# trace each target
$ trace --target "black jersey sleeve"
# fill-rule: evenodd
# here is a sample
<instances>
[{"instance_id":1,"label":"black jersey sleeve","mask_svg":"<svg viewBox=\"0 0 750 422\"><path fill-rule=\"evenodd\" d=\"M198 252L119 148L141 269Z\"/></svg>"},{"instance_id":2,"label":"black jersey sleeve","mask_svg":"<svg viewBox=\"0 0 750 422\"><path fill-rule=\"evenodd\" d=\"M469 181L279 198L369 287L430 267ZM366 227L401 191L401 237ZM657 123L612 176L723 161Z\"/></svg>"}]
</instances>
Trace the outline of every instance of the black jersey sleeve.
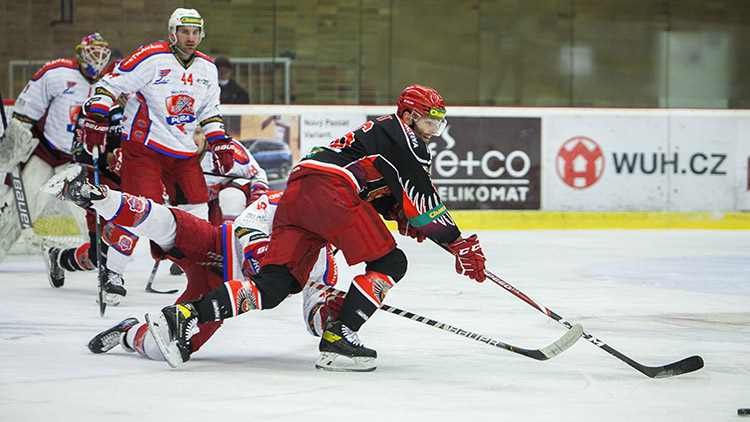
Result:
<instances>
[{"instance_id":1,"label":"black jersey sleeve","mask_svg":"<svg viewBox=\"0 0 750 422\"><path fill-rule=\"evenodd\" d=\"M389 188L392 196L401 207L410 223L419 229L422 234L439 243L450 243L460 236L460 231L437 193L430 176L431 155L425 143L400 119L395 114L380 118L368 133L363 134L376 138L376 142L366 142L366 146L374 146L377 150L374 155L373 165ZM360 134L355 132L355 138Z\"/></svg>"}]
</instances>

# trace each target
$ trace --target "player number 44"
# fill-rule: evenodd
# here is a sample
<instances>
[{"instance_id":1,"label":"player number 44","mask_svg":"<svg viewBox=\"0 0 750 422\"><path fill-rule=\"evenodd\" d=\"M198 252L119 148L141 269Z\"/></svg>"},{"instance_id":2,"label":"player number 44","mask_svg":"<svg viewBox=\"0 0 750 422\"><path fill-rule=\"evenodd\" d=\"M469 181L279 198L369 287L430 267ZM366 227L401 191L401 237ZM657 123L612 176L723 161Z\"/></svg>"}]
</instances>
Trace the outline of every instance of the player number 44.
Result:
<instances>
[{"instance_id":1,"label":"player number 44","mask_svg":"<svg viewBox=\"0 0 750 422\"><path fill-rule=\"evenodd\" d=\"M193 77L192 73L188 74L183 74L181 81L182 81L184 85L193 85Z\"/></svg>"}]
</instances>

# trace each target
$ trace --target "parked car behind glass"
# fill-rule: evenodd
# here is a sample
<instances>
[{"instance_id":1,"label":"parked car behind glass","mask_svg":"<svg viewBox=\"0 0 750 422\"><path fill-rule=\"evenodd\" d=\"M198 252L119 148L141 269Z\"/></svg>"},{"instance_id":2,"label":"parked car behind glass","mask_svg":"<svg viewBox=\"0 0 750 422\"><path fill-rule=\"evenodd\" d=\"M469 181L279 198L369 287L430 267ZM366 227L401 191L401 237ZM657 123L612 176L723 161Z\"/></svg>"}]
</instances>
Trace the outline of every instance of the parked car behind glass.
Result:
<instances>
[{"instance_id":1,"label":"parked car behind glass","mask_svg":"<svg viewBox=\"0 0 750 422\"><path fill-rule=\"evenodd\" d=\"M267 139L259 139L257 140L243 140L241 142L248 150L259 164L268 174L273 173L277 174L279 178L284 178L288 177L292 164L292 156L289 147L286 143L279 141Z\"/></svg>"}]
</instances>

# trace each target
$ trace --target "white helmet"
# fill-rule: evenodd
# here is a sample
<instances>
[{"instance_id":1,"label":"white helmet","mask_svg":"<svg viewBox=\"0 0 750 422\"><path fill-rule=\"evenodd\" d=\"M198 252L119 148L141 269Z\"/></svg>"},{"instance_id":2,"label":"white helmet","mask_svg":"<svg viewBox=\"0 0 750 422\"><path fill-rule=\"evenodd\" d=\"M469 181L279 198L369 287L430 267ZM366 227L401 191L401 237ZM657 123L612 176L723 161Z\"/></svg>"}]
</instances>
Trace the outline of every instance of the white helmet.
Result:
<instances>
[{"instance_id":1,"label":"white helmet","mask_svg":"<svg viewBox=\"0 0 750 422\"><path fill-rule=\"evenodd\" d=\"M177 8L172 14L169 19L168 26L169 35L171 44L175 44L177 40L176 35L177 26L196 26L200 28L201 35L198 44L205 36L205 31L203 25L203 19L196 9Z\"/></svg>"}]
</instances>

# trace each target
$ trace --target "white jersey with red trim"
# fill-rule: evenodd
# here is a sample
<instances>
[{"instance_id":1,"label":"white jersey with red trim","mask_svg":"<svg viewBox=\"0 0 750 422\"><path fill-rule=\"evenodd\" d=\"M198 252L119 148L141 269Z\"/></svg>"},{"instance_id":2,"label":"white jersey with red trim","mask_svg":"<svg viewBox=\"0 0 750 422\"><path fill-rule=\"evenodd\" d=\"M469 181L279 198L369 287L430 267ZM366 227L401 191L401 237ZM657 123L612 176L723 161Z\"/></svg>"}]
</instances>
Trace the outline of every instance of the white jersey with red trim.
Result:
<instances>
[{"instance_id":1,"label":"white jersey with red trim","mask_svg":"<svg viewBox=\"0 0 750 422\"><path fill-rule=\"evenodd\" d=\"M81 73L76 59L57 59L45 63L39 71L33 76L17 99L14 108L13 117L20 121L25 127L29 128L44 118L43 133L49 146L66 154L71 154L71 150L78 113L85 102L93 93L93 84Z\"/></svg>"},{"instance_id":2,"label":"white jersey with red trim","mask_svg":"<svg viewBox=\"0 0 750 422\"><path fill-rule=\"evenodd\" d=\"M165 155L180 158L186 158L197 154L197 148L193 140L193 133L197 125L201 126L209 143L226 136L221 115L218 109L220 92L217 70L213 60L197 51L188 62L182 63L168 42L158 42L142 47L121 62L113 72L102 78L95 92L95 102L90 111L106 115L109 105L122 93L133 93L124 111L122 139L139 142Z\"/></svg>"},{"instance_id":3,"label":"white jersey with red trim","mask_svg":"<svg viewBox=\"0 0 750 422\"><path fill-rule=\"evenodd\" d=\"M251 185L249 191L259 188L268 189L268 181L266 173L243 145L235 140L232 140L232 145L234 149L234 164L227 176L231 177L214 176L205 173L217 173L214 169L213 154L210 152L206 152L201 161L201 163L209 193L209 202L218 197L219 193L223 188L231 183L236 178L240 178L248 180Z\"/></svg>"},{"instance_id":4,"label":"white jersey with red trim","mask_svg":"<svg viewBox=\"0 0 750 422\"><path fill-rule=\"evenodd\" d=\"M278 203L283 195L283 191L271 191L262 195L231 223L227 223L226 227L232 229L225 232L232 232L234 236L228 236L231 244L226 246L226 250L233 251L232 257L224 256L225 268L225 280L233 279L237 280L246 279L259 271L263 256L268 243L274 217ZM337 284L338 274L332 247L328 243L319 253L316 263L308 278L311 281L331 286Z\"/></svg>"}]
</instances>

